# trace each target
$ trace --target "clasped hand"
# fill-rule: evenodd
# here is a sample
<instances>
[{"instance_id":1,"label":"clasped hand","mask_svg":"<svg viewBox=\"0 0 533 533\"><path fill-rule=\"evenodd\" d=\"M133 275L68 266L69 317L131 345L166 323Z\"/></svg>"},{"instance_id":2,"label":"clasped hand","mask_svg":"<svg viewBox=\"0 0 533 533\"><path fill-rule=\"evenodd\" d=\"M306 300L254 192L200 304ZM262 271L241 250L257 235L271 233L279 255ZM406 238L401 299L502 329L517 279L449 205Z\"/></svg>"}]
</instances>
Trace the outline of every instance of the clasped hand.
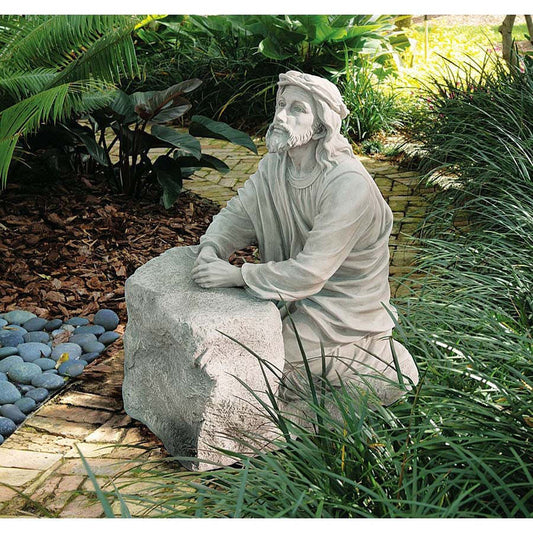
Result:
<instances>
[{"instance_id":1,"label":"clasped hand","mask_svg":"<svg viewBox=\"0 0 533 533\"><path fill-rule=\"evenodd\" d=\"M199 254L194 267L191 272L192 278L197 284L203 288L237 287L244 286L244 282L240 268L232 265L226 261L219 258L212 247L208 246L201 250Z\"/></svg>"}]
</instances>

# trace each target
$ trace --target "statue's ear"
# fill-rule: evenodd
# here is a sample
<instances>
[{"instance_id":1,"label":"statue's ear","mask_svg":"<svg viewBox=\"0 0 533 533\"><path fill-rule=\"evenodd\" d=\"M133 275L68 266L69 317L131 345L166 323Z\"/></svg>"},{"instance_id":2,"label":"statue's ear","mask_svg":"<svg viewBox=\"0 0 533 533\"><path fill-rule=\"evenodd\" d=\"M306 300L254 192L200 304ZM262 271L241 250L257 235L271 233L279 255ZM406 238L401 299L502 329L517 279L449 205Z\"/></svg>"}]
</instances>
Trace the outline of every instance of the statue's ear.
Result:
<instances>
[{"instance_id":1,"label":"statue's ear","mask_svg":"<svg viewBox=\"0 0 533 533\"><path fill-rule=\"evenodd\" d=\"M312 137L313 140L317 140L321 138L325 137L327 132L325 126L322 124L321 123L315 131Z\"/></svg>"}]
</instances>

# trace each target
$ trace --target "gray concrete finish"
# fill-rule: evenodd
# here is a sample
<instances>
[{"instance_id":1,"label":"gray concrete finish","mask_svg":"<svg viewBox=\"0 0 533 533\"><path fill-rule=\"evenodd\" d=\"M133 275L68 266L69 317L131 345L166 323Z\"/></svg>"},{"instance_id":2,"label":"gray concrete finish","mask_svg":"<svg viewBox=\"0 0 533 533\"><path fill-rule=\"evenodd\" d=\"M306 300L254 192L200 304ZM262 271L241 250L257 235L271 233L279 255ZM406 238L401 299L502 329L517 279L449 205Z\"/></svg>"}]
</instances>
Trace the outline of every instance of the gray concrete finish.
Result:
<instances>
[{"instance_id":1,"label":"gray concrete finish","mask_svg":"<svg viewBox=\"0 0 533 533\"><path fill-rule=\"evenodd\" d=\"M280 313L272 302L256 299L237 288L205 290L192 281L190 273L196 258L196 247L177 247L169 250L140 267L126 282L125 294L128 312L128 322L124 337L125 350L123 396L125 411L132 417L142 422L161 439L172 456L196 457L205 463L184 460L182 464L192 469L206 470L216 467L208 461L226 465L235 462L213 449L219 447L238 452L247 452L250 448L238 442L247 433L269 438L270 430L258 401L238 380L263 396L266 387L257 358L221 332L235 339L277 368L283 370L284 351ZM278 385L273 375L266 373L275 392Z\"/></svg>"}]
</instances>

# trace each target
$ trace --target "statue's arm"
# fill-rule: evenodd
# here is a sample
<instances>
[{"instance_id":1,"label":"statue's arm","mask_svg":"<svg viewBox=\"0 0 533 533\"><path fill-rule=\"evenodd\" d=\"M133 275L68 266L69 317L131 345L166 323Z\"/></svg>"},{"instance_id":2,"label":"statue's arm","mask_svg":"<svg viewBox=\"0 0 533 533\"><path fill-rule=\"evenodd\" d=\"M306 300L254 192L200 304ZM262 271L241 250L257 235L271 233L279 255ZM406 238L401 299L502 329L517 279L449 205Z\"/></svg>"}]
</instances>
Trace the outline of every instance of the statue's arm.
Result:
<instances>
[{"instance_id":1,"label":"statue's arm","mask_svg":"<svg viewBox=\"0 0 533 533\"><path fill-rule=\"evenodd\" d=\"M292 301L303 299L319 292L330 277L334 274L347 258L354 247L365 236L372 222L371 194L369 184L362 180L345 180L339 188L332 187L320 202L320 208L302 251L294 258L279 262L270 262L262 264L243 264L242 275L248 291L255 296L264 299Z\"/></svg>"},{"instance_id":2,"label":"statue's arm","mask_svg":"<svg viewBox=\"0 0 533 533\"><path fill-rule=\"evenodd\" d=\"M224 259L228 259L233 252L249 245L255 240L255 230L252 222L245 209L239 196L235 196L228 203L213 219L205 234L200 239L200 243L199 248L200 254L207 254L211 251L203 249L210 248L215 251L218 257Z\"/></svg>"}]
</instances>

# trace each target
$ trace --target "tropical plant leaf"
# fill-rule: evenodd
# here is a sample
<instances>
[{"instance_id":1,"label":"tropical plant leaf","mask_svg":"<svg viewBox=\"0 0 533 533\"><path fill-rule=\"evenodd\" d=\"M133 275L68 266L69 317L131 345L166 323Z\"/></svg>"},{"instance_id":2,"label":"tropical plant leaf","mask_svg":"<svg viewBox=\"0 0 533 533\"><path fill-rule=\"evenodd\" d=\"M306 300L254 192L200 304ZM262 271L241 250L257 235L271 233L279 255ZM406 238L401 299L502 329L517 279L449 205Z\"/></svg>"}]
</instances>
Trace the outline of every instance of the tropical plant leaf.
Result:
<instances>
[{"instance_id":1,"label":"tropical plant leaf","mask_svg":"<svg viewBox=\"0 0 533 533\"><path fill-rule=\"evenodd\" d=\"M100 164L106 167L110 166L110 161L108 160L107 153L96 141L93 131L88 127L84 127L76 125L72 125L68 126L63 123L63 127L78 138L85 146L90 156Z\"/></svg>"},{"instance_id":2,"label":"tropical plant leaf","mask_svg":"<svg viewBox=\"0 0 533 533\"><path fill-rule=\"evenodd\" d=\"M197 137L205 137L226 140L238 145L242 146L257 154L257 147L249 136L243 132L233 128L226 123L215 121L200 115L194 115L191 120L191 124L189 129L189 133Z\"/></svg>"},{"instance_id":3,"label":"tropical plant leaf","mask_svg":"<svg viewBox=\"0 0 533 533\"><path fill-rule=\"evenodd\" d=\"M174 204L182 189L182 181L180 165L172 158L168 156L160 156L153 165L153 168L156 173L157 179L163 190L162 201L165 208L168 209Z\"/></svg>"},{"instance_id":4,"label":"tropical plant leaf","mask_svg":"<svg viewBox=\"0 0 533 533\"><path fill-rule=\"evenodd\" d=\"M167 127L159 125L154 125L151 130L152 135L183 151L190 153L196 160L199 160L201 156L201 146L199 141L191 135L179 132L177 130Z\"/></svg>"},{"instance_id":5,"label":"tropical plant leaf","mask_svg":"<svg viewBox=\"0 0 533 533\"><path fill-rule=\"evenodd\" d=\"M213 156L206 154L202 154L199 160L193 157L181 156L176 156L175 158L176 160L182 168L196 168L203 167L215 169L219 172L224 174L229 172L230 168L221 160Z\"/></svg>"}]
</instances>

